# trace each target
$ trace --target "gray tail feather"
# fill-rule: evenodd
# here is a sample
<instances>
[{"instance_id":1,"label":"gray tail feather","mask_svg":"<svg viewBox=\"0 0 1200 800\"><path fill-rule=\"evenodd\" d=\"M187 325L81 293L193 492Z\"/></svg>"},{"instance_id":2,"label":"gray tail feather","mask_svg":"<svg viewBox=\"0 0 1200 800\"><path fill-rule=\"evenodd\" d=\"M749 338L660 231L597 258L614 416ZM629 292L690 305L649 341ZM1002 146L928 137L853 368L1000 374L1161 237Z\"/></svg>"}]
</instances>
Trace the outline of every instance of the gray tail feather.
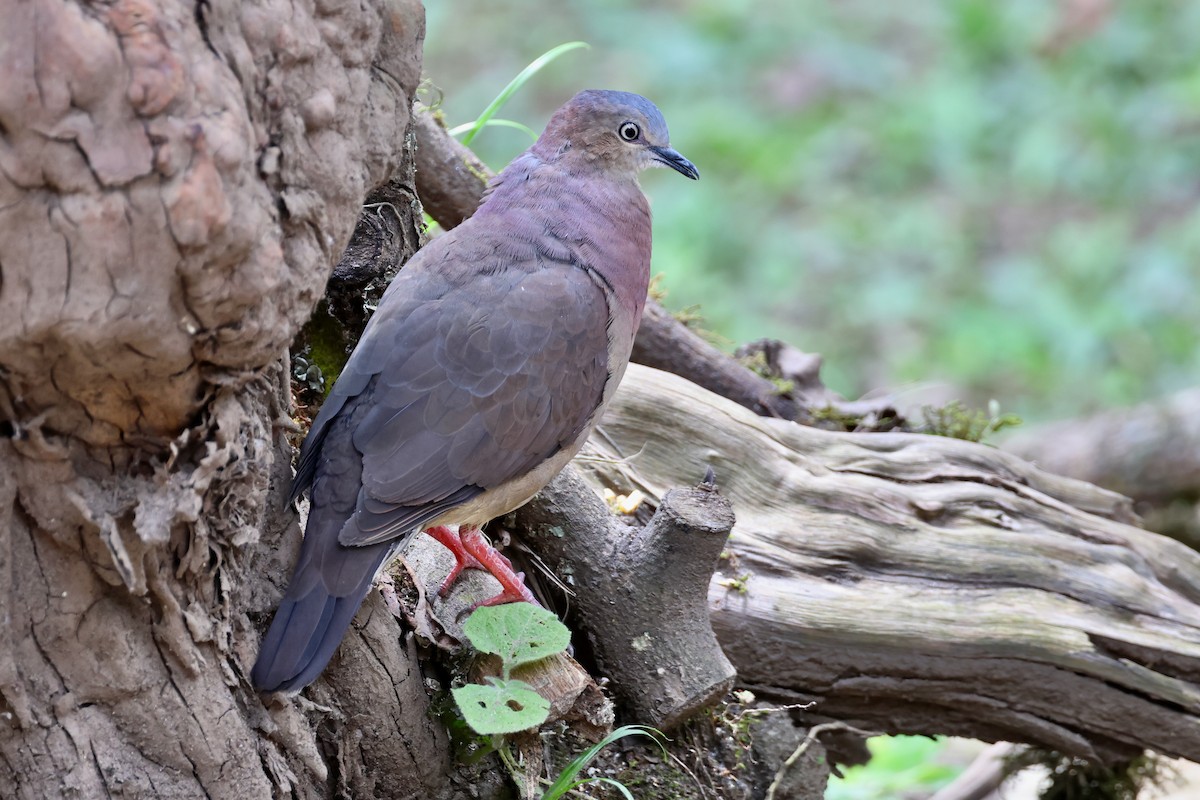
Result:
<instances>
[{"instance_id":1,"label":"gray tail feather","mask_svg":"<svg viewBox=\"0 0 1200 800\"><path fill-rule=\"evenodd\" d=\"M315 568L310 564L303 565L292 578L292 585L313 584L303 596L293 598L290 591L280 604L269 629L261 644L258 657L251 674L252 684L260 691L297 691L316 679L333 656L352 620L370 589L374 575L393 548L386 547L374 548L378 555L374 565L348 593L339 596L331 594L324 588L322 581L304 581L300 570Z\"/></svg>"}]
</instances>

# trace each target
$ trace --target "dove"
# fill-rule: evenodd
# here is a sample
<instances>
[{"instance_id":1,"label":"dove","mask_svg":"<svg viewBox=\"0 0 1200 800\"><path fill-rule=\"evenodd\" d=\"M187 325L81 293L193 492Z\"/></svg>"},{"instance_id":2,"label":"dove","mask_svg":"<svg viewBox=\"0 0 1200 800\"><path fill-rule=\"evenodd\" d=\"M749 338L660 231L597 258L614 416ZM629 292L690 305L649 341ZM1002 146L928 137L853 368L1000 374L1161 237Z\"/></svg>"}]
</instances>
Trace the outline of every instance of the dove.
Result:
<instances>
[{"instance_id":1,"label":"dove","mask_svg":"<svg viewBox=\"0 0 1200 800\"><path fill-rule=\"evenodd\" d=\"M290 498L309 492L310 511L295 570L261 645L250 679L259 691L297 691L316 679L329 662L383 565L418 531L427 531L455 553L456 566L441 588L445 593L463 568L486 568L504 589L487 603L533 600L521 577L487 541L479 527L529 501L579 452L624 374L647 295L651 254L651 212L638 178L644 168L667 167L696 180L698 169L670 145L667 124L654 104L637 94L587 89L556 110L538 140L495 177L475 215L421 248L392 281L303 442Z\"/></svg>"}]
</instances>

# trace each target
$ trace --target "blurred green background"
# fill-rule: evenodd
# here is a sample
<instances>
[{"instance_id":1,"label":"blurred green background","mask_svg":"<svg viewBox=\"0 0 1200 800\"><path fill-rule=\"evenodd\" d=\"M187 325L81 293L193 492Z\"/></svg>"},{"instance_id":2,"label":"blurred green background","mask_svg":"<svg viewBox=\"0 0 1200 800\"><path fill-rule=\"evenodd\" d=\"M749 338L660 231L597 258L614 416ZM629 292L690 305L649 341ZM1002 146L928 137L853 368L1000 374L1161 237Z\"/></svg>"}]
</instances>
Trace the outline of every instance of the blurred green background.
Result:
<instances>
[{"instance_id":1,"label":"blurred green background","mask_svg":"<svg viewBox=\"0 0 1200 800\"><path fill-rule=\"evenodd\" d=\"M674 145L698 165L703 177L696 185L663 170L643 178L655 212L654 272L661 274L672 310L699 303L707 326L730 343L773 336L826 356L825 382L848 396L886 389L917 398L937 387L979 407L993 398L1029 420L1062 417L1152 398L1200 381L1200 2L1150 0L1121 4L1108 0L946 0L885 4L852 0L679 0L661 3L634 2L431 0L425 68L451 124L471 121L526 63L557 44L581 38L593 47L569 53L537 75L500 114L540 130L551 111L580 88L617 88L644 93L659 105L671 126ZM472 146L497 169L531 143L521 131L489 127Z\"/></svg>"}]
</instances>

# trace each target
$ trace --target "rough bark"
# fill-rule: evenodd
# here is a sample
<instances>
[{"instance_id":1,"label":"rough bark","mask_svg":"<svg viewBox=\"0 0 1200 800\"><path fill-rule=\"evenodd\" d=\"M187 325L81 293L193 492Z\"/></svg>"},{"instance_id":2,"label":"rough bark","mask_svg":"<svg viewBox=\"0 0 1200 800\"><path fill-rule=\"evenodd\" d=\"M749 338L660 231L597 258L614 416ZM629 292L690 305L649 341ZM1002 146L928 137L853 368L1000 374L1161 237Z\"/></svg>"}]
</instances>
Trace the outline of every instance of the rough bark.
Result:
<instances>
[{"instance_id":1,"label":"rough bark","mask_svg":"<svg viewBox=\"0 0 1200 800\"><path fill-rule=\"evenodd\" d=\"M1126 498L1074 480L1052 475L994 448L946 438L908 434L840 434L760 417L671 375L632 365L582 465L595 484L660 498L669 487L688 482L708 464L716 470L738 516L724 567L709 586L714 628L741 681L763 696L817 703L808 720L840 719L858 727L895 732L944 733L1025 742L1101 760L1121 758L1144 748L1196 760L1200 753L1200 555L1172 540L1138 529Z\"/></svg>"},{"instance_id":2,"label":"rough bark","mask_svg":"<svg viewBox=\"0 0 1200 800\"><path fill-rule=\"evenodd\" d=\"M713 634L706 602L706 589L734 520L729 504L711 484L669 491L648 523L638 529L616 518L600 498L589 492L574 471L569 471L515 514L515 524L525 532L523 539L554 573L568 579L579 624L586 633L600 669L631 718L667 731L719 700L732 688L735 673Z\"/></svg>"},{"instance_id":3,"label":"rough bark","mask_svg":"<svg viewBox=\"0 0 1200 800\"><path fill-rule=\"evenodd\" d=\"M367 605L339 658L363 663L334 670L316 693L326 710L284 702L265 707L244 678L298 538L294 516L279 513L290 453L283 436L288 404L282 354L318 298L370 189L408 168L404 136L419 75L423 11L413 0L312 7L288 2L168 4L131 0L99 5L0 1L0 132L0 601L0 783L6 796L155 797L325 795L425 796L444 778L445 738L425 716L425 694L393 626L383 628L375 601Z\"/></svg>"}]
</instances>

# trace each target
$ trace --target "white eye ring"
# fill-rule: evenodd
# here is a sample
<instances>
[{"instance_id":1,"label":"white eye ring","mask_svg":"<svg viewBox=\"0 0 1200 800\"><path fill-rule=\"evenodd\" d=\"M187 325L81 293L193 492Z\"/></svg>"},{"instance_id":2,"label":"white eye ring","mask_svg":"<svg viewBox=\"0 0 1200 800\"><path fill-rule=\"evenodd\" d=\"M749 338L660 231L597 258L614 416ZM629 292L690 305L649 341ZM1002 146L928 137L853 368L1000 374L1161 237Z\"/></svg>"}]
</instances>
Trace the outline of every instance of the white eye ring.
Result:
<instances>
[{"instance_id":1,"label":"white eye ring","mask_svg":"<svg viewBox=\"0 0 1200 800\"><path fill-rule=\"evenodd\" d=\"M619 128L618 132L620 137L627 142L631 142L637 139L640 135L640 129L635 123L629 122L624 122Z\"/></svg>"}]
</instances>

